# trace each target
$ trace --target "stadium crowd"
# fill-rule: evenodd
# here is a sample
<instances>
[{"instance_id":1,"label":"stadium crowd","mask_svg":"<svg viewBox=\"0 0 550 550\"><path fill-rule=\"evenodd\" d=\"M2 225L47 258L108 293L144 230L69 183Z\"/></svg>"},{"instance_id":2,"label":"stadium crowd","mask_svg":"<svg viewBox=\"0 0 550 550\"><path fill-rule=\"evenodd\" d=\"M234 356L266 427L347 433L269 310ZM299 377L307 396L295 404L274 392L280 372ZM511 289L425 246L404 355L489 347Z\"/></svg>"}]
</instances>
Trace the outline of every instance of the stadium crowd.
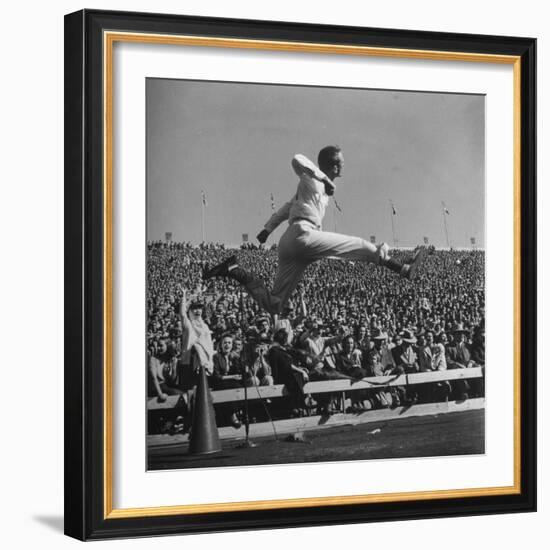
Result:
<instances>
[{"instance_id":1,"label":"stadium crowd","mask_svg":"<svg viewBox=\"0 0 550 550\"><path fill-rule=\"evenodd\" d=\"M356 380L366 377L484 366L485 257L483 251L433 250L413 283L374 265L326 259L310 266L281 317L274 320L265 315L237 283L229 279L202 280L202 269L223 260L230 253L224 245L152 242L148 246L147 277L147 331L149 395L163 401L170 395L182 394L194 384L194 367L181 348L186 326L192 316L204 326L212 345L212 356L203 361L211 389L220 389L285 383L290 398L269 403L269 416L284 417L308 414L313 410L326 415L339 410L344 406L333 394L305 395L303 389L307 381L349 378ZM482 378L404 387L380 388L352 392L353 400L348 406L354 411L449 399L462 400L484 394ZM245 244L237 252L239 263L272 284L277 264L277 250ZM239 404L216 407L218 425L231 424L237 426L243 420ZM149 426L149 432L175 428L173 422ZM256 403L249 414L259 420L264 414ZM394 257L403 259L411 252L395 250Z\"/></svg>"}]
</instances>

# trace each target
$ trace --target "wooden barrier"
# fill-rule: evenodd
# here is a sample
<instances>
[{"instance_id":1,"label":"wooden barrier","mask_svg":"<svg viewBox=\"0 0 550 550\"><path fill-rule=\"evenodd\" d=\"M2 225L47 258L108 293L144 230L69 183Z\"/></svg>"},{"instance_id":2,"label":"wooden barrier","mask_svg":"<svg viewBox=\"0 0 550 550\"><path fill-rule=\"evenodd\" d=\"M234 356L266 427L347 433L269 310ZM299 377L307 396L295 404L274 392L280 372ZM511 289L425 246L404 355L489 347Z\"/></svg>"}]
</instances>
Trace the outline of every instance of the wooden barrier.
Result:
<instances>
[{"instance_id":1,"label":"wooden barrier","mask_svg":"<svg viewBox=\"0 0 550 550\"><path fill-rule=\"evenodd\" d=\"M484 367L470 368L418 373L365 378L357 381L346 379L324 381L308 382L304 387L305 394L346 393L358 390L373 389L395 386L402 386L450 381L464 379L482 378L484 374ZM284 385L275 385L271 386L247 387L248 400L269 399L279 398L288 395L288 391ZM214 404L244 401L244 388L213 391L212 395ZM163 402L159 402L157 398L149 398L147 404L148 410L167 409L173 409L183 405L182 395L170 396Z\"/></svg>"},{"instance_id":2,"label":"wooden barrier","mask_svg":"<svg viewBox=\"0 0 550 550\"><path fill-rule=\"evenodd\" d=\"M319 430L341 426L352 426L356 425L390 421L400 419L485 409L485 398L474 398L463 401L455 401L436 403L417 404L410 406L401 406L394 409L380 409L351 413L338 413L329 417L321 416L315 416L277 420L275 423L278 436L285 434L313 430ZM146 436L149 448L184 445L188 444L188 433L171 435L167 434L154 434ZM245 436L245 427L235 428L231 426L219 427L219 436L222 441L235 440L242 440ZM273 424L269 422L263 422L250 425L250 438L274 436Z\"/></svg>"}]
</instances>

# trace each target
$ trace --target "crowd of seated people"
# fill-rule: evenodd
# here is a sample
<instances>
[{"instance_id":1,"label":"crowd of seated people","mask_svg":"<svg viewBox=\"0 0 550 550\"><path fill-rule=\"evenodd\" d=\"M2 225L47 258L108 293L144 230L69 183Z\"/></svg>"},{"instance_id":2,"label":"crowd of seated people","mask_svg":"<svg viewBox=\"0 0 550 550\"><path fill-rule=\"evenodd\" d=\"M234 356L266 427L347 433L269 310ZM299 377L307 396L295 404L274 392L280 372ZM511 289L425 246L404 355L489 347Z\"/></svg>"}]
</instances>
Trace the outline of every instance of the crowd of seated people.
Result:
<instances>
[{"instance_id":1,"label":"crowd of seated people","mask_svg":"<svg viewBox=\"0 0 550 550\"><path fill-rule=\"evenodd\" d=\"M208 382L212 390L285 384L289 398L253 404L251 417L259 420L266 415L282 418L307 414L331 414L344 409L358 411L443 400L463 400L484 395L483 379L476 379L405 386L375 387L349 393L350 401L343 403L337 393L310 395L303 392L307 381L348 379L355 380L375 376L398 376L402 374L484 366L485 260L483 251L432 250L414 284L399 278L371 264L324 260L309 267L295 294L279 318L272 319L259 310L255 302L234 281L217 278L204 283L201 276L204 266L220 262L228 253L226 246L213 244L197 246L186 243L154 243L148 245L147 280L147 331L149 396L163 402L170 395L182 395L182 414L188 411L187 392L194 383L184 337L187 314L201 319L212 345L212 359L205 362ZM277 251L254 247L245 247L236 251L241 265L248 267L267 281L272 281L277 263ZM217 425L239 425L243 421L242 404L233 403L216 407ZM182 313L181 306L185 291L193 296ZM157 422L150 430L159 429Z\"/></svg>"}]
</instances>

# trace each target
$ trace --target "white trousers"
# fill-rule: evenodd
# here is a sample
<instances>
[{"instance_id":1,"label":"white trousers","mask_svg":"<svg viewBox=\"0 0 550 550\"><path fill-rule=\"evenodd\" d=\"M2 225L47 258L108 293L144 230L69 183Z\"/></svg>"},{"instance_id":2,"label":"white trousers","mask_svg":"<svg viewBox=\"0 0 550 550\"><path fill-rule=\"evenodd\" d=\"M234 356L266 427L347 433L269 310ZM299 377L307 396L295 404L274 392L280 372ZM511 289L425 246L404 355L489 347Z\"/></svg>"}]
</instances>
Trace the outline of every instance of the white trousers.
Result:
<instances>
[{"instance_id":1,"label":"white trousers","mask_svg":"<svg viewBox=\"0 0 550 550\"><path fill-rule=\"evenodd\" d=\"M299 221L290 225L280 239L278 247L278 255L279 263L272 292L268 291L261 280L256 279L246 285L247 290L260 306L271 314L279 314L283 307L298 284L304 272L308 265L322 258L333 258L369 262L378 264L382 258L387 256L387 245L378 247L362 238L318 230L312 223L305 221Z\"/></svg>"}]
</instances>

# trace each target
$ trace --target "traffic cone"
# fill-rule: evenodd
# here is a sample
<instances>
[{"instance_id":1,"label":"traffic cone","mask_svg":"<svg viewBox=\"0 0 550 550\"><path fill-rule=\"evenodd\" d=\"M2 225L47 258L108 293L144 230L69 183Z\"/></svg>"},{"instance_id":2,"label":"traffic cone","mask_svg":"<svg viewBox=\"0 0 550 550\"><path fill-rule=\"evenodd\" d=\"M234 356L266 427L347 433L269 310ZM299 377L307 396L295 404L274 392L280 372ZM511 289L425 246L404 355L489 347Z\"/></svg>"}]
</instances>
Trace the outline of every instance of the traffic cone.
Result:
<instances>
[{"instance_id":1,"label":"traffic cone","mask_svg":"<svg viewBox=\"0 0 550 550\"><path fill-rule=\"evenodd\" d=\"M221 451L221 445L215 418L215 414L211 395L208 386L205 369L201 366L199 372L199 379L195 390L191 430L189 448L189 454L209 454Z\"/></svg>"}]
</instances>

